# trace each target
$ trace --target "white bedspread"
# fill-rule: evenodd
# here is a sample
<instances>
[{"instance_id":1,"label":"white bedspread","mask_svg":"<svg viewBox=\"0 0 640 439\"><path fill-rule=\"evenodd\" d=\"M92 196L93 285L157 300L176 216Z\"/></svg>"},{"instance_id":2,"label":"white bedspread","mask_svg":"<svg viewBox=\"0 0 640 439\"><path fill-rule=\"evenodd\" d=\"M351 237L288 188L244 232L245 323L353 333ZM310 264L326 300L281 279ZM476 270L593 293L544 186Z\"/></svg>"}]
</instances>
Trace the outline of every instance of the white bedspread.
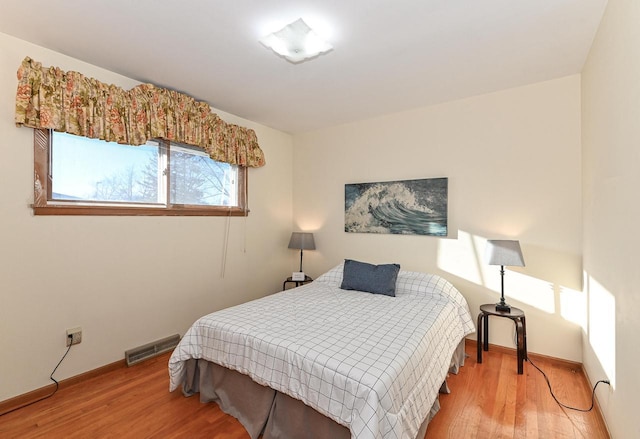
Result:
<instances>
[{"instance_id":1,"label":"white bedspread","mask_svg":"<svg viewBox=\"0 0 640 439\"><path fill-rule=\"evenodd\" d=\"M185 335L171 357L169 367L171 392L183 383L185 361L192 358L204 359L248 375L255 381L296 398L339 423L348 427L353 438L414 438L433 403L449 368L453 352L463 337L475 330L465 299L451 284L438 276L400 271L395 297L339 289L342 266L338 266L310 284L207 315L195 322Z\"/></svg>"}]
</instances>

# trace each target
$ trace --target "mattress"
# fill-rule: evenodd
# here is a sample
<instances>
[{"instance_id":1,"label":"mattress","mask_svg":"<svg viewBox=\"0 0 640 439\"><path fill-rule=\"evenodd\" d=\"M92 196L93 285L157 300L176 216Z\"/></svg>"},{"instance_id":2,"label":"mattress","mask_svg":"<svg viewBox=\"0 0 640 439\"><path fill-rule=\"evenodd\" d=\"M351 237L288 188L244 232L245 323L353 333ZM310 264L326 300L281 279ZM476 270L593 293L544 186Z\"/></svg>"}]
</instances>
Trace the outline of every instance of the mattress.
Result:
<instances>
[{"instance_id":1,"label":"mattress","mask_svg":"<svg viewBox=\"0 0 640 439\"><path fill-rule=\"evenodd\" d=\"M186 363L192 359L203 359L248 376L257 383L290 396L349 429L353 438L414 438L432 407L450 366L453 353L465 336L475 330L465 299L450 283L437 275L402 271L398 274L395 297L339 289L343 270L341 265L321 276L312 283L210 314L199 319L189 329L172 355L169 364L170 390L176 390L186 379Z\"/></svg>"}]
</instances>

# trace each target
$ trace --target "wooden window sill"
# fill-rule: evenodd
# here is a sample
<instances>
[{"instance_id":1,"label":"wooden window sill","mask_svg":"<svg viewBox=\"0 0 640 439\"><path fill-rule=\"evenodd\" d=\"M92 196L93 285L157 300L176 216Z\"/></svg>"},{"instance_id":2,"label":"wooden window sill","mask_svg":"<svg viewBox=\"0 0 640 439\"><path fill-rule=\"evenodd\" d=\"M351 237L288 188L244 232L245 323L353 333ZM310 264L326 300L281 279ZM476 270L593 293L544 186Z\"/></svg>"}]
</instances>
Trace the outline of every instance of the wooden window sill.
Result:
<instances>
[{"instance_id":1,"label":"wooden window sill","mask_svg":"<svg viewBox=\"0 0 640 439\"><path fill-rule=\"evenodd\" d=\"M121 207L99 206L48 205L50 206L32 206L35 215L67 215L90 216L235 216L246 216L249 212L237 207L229 208L214 207L210 208L192 207L178 207L164 208L142 207Z\"/></svg>"}]
</instances>

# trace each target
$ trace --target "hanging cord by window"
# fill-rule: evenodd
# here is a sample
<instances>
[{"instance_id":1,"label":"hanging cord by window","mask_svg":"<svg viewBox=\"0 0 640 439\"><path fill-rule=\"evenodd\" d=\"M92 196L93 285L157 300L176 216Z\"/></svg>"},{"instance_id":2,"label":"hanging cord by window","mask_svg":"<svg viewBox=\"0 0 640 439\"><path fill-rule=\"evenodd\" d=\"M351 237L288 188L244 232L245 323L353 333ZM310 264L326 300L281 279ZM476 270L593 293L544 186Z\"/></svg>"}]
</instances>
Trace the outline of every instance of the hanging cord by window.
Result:
<instances>
[{"instance_id":1,"label":"hanging cord by window","mask_svg":"<svg viewBox=\"0 0 640 439\"><path fill-rule=\"evenodd\" d=\"M64 354L51 373L49 378L55 385L55 389L50 394L30 402L24 404L2 413L1 412L0 417L18 410L49 398L53 396L57 392L59 388L59 383L53 376L58 368L65 358L71 349L72 345L70 344Z\"/></svg>"},{"instance_id":2,"label":"hanging cord by window","mask_svg":"<svg viewBox=\"0 0 640 439\"><path fill-rule=\"evenodd\" d=\"M244 204L243 208L244 212L244 218L243 249L243 253L246 253L247 235L247 220L249 211L248 202L248 193L247 186L248 186L245 181L244 188Z\"/></svg>"},{"instance_id":3,"label":"hanging cord by window","mask_svg":"<svg viewBox=\"0 0 640 439\"><path fill-rule=\"evenodd\" d=\"M231 207L229 207L228 212L226 219L223 241L222 257L221 268L221 272L220 274L221 278L225 278L226 268L227 252L228 248L229 234L230 227Z\"/></svg>"},{"instance_id":4,"label":"hanging cord by window","mask_svg":"<svg viewBox=\"0 0 640 439\"><path fill-rule=\"evenodd\" d=\"M608 380L598 380L595 384L592 390L591 400L591 404L589 408L585 409L573 407L565 404L559 401L553 392L552 387L550 381L545 372L536 365L527 354L526 360L540 372L544 378L546 382L549 389L551 395L557 404L564 408L571 410L582 412L590 412L594 408L595 400L595 394L597 386L601 383L611 384ZM516 335L517 338L517 332Z\"/></svg>"},{"instance_id":5,"label":"hanging cord by window","mask_svg":"<svg viewBox=\"0 0 640 439\"><path fill-rule=\"evenodd\" d=\"M244 221L243 240L243 253L245 253L246 255L247 243L247 214L245 213Z\"/></svg>"}]
</instances>

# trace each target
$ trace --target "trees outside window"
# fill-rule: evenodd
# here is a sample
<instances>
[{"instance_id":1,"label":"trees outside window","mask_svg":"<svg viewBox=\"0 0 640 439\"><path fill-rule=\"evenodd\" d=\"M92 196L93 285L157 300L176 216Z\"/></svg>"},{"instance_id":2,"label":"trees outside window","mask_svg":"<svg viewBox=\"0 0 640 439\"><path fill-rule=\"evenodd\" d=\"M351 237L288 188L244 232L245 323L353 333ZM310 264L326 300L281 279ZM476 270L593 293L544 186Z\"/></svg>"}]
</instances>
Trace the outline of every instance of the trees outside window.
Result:
<instances>
[{"instance_id":1,"label":"trees outside window","mask_svg":"<svg viewBox=\"0 0 640 439\"><path fill-rule=\"evenodd\" d=\"M35 171L36 177L34 209L36 214L161 215L246 215L246 185L247 173L246 168L212 160L202 149L163 140L154 140L140 146L121 145L73 135L36 129L35 144Z\"/></svg>"}]
</instances>

